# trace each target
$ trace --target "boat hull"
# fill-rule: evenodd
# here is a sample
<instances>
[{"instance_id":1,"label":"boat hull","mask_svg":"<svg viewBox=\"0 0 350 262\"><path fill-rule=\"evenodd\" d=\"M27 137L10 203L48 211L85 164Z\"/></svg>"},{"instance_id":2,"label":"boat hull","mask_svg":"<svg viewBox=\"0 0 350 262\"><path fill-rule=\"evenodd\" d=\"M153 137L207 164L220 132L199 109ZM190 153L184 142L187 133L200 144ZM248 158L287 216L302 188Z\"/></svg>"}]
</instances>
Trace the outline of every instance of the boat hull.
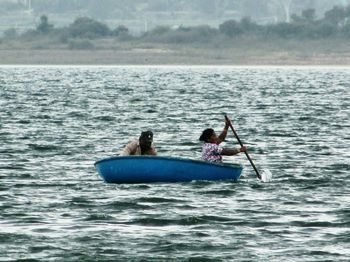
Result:
<instances>
[{"instance_id":1,"label":"boat hull","mask_svg":"<svg viewBox=\"0 0 350 262\"><path fill-rule=\"evenodd\" d=\"M122 156L120 157L116 157L104 159L96 162L95 166L99 174L106 183L141 183L164 182L185 182L195 180L237 180L240 176L243 169L241 165L235 164L230 165L224 164L209 163L202 161L184 159L167 157L137 156Z\"/></svg>"}]
</instances>

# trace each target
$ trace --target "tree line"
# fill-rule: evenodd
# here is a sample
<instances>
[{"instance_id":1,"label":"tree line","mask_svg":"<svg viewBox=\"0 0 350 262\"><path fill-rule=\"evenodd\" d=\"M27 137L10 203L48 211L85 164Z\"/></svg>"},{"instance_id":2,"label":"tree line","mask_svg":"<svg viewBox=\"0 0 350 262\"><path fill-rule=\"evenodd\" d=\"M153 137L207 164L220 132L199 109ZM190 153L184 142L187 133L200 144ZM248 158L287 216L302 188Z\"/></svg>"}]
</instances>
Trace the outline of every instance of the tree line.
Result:
<instances>
[{"instance_id":1,"label":"tree line","mask_svg":"<svg viewBox=\"0 0 350 262\"><path fill-rule=\"evenodd\" d=\"M293 14L289 23L285 22L263 25L257 23L248 18L244 18L240 20L228 20L219 25L217 29L206 25L189 27L181 26L175 28L166 26L159 26L139 36L133 36L126 26L120 25L113 29L103 23L88 17L79 17L72 23L66 27L56 28L49 21L48 17L44 15L40 17L40 21L36 28L32 29L20 34L17 33L15 29L9 29L4 32L2 40L29 40L34 41L44 37L49 37L63 43L67 43L72 40L81 39L90 40L111 37L115 37L122 41L135 40L140 41L176 44L201 42L206 43L218 38L228 40L243 37L247 37L293 39L321 39L338 37L339 38L350 38L350 6L345 7L337 6L325 12L322 18L316 19L315 9L306 9L299 15ZM81 48L89 48L89 45L86 46L82 45Z\"/></svg>"}]
</instances>

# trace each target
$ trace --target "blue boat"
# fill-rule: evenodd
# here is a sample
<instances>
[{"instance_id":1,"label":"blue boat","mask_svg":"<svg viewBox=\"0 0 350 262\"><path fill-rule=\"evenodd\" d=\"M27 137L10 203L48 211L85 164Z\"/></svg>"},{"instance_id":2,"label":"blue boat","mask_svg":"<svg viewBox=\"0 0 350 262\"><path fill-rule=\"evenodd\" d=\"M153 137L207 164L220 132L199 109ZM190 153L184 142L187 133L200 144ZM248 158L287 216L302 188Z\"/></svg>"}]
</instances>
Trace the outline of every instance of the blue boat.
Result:
<instances>
[{"instance_id":1,"label":"blue boat","mask_svg":"<svg viewBox=\"0 0 350 262\"><path fill-rule=\"evenodd\" d=\"M202 161L185 159L168 157L142 156L119 156L100 160L94 164L99 174L106 183L141 183L164 182L184 182L196 180L236 180L240 177L243 167L237 164L229 164L211 163Z\"/></svg>"}]
</instances>

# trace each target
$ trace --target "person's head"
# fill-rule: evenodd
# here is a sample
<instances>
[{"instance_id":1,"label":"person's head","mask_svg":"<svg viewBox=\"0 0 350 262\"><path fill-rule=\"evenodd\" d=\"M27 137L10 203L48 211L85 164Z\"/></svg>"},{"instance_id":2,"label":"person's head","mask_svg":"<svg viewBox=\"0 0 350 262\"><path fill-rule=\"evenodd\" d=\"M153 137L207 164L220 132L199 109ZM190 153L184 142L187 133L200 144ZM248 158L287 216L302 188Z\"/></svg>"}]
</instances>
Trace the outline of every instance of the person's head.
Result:
<instances>
[{"instance_id":1,"label":"person's head","mask_svg":"<svg viewBox=\"0 0 350 262\"><path fill-rule=\"evenodd\" d=\"M141 148L146 149L150 149L152 145L153 139L153 135L152 131L145 131L143 132L142 132L139 138L139 141Z\"/></svg>"},{"instance_id":2,"label":"person's head","mask_svg":"<svg viewBox=\"0 0 350 262\"><path fill-rule=\"evenodd\" d=\"M205 129L202 133L199 139L201 141L208 143L216 143L218 139L218 138L215 132L212 128L207 128L209 129Z\"/></svg>"}]
</instances>

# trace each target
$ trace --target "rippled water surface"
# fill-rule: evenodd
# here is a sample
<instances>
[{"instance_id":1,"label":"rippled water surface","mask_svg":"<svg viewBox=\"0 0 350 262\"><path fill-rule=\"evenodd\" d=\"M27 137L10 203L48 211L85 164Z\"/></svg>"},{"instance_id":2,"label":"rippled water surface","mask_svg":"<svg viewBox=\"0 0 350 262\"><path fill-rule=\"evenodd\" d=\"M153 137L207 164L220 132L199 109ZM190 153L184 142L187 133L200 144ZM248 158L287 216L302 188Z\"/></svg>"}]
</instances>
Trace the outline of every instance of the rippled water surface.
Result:
<instances>
[{"instance_id":1,"label":"rippled water surface","mask_svg":"<svg viewBox=\"0 0 350 262\"><path fill-rule=\"evenodd\" d=\"M0 67L0 261L141 261L350 261L350 152L350 68L173 67ZM141 130L152 129L159 155L199 159L201 148L198 138L203 128L212 127L219 132L224 126L224 113L229 114L242 141L247 145L257 168L271 170L274 179L268 184L257 180L254 172L244 155L224 158L226 162L236 162L244 165L243 178L237 183L229 181L124 185L106 184L98 176L92 164L99 159L117 155L124 144L140 135ZM225 146L237 146L234 136L229 132Z\"/></svg>"}]
</instances>

